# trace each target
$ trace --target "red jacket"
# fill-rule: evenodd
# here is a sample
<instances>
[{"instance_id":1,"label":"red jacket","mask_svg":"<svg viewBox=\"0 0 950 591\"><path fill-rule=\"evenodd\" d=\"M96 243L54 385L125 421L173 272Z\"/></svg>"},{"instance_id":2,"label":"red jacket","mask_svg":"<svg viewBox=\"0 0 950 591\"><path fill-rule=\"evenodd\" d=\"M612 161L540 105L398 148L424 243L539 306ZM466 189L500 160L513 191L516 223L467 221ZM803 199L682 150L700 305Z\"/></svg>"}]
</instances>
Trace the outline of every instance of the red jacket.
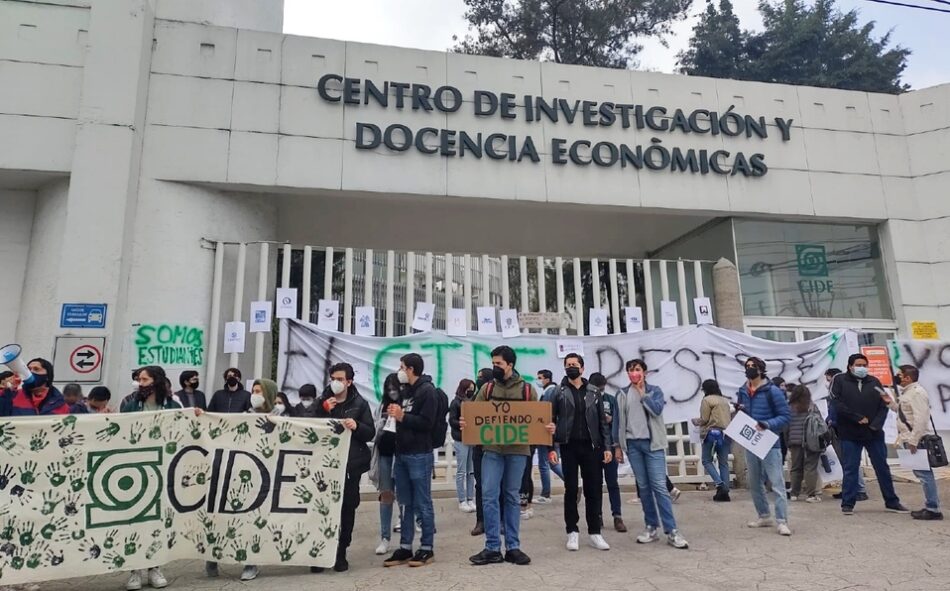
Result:
<instances>
[{"instance_id":1,"label":"red jacket","mask_svg":"<svg viewBox=\"0 0 950 591\"><path fill-rule=\"evenodd\" d=\"M63 395L54 387L49 387L47 394L38 405L34 404L34 398L26 393L22 387L14 392L10 390L4 391L3 396L7 398L8 405L3 403L0 407L9 411L9 416L65 415L69 413L69 408L66 404Z\"/></svg>"}]
</instances>

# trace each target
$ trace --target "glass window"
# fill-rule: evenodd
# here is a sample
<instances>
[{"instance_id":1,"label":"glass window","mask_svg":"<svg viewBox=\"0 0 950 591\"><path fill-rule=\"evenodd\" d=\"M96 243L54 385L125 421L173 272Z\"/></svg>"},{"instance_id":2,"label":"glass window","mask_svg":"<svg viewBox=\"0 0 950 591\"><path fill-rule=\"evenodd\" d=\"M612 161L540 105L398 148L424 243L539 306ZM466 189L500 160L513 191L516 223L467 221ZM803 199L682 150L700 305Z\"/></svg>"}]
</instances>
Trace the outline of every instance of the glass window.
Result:
<instances>
[{"instance_id":1,"label":"glass window","mask_svg":"<svg viewBox=\"0 0 950 591\"><path fill-rule=\"evenodd\" d=\"M779 342L796 342L796 334L794 330L779 330L759 329L755 329L750 332L752 336L768 340Z\"/></svg>"},{"instance_id":2,"label":"glass window","mask_svg":"<svg viewBox=\"0 0 950 591\"><path fill-rule=\"evenodd\" d=\"M887 291L876 228L872 226L776 222L752 220L735 220L736 245L745 315L755 316L786 316L820 318L878 319L893 318Z\"/></svg>"}]
</instances>

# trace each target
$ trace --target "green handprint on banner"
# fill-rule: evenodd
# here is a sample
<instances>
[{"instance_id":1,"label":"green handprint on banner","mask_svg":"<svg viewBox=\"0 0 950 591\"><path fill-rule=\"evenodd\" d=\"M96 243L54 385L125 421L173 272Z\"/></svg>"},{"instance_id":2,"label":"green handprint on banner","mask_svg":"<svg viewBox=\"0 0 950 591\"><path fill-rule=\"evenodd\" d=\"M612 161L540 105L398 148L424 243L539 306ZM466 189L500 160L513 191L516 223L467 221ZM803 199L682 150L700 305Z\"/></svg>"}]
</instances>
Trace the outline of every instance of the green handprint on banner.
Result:
<instances>
[{"instance_id":1,"label":"green handprint on banner","mask_svg":"<svg viewBox=\"0 0 950 591\"><path fill-rule=\"evenodd\" d=\"M65 449L70 446L75 444L78 445L83 445L85 437L83 434L71 434L73 433L65 435L58 440L58 445L61 449Z\"/></svg>"},{"instance_id":2,"label":"green handprint on banner","mask_svg":"<svg viewBox=\"0 0 950 591\"><path fill-rule=\"evenodd\" d=\"M235 540L237 537L237 528L240 523L236 517L228 522L225 534L225 538L229 540Z\"/></svg>"},{"instance_id":3,"label":"green handprint on banner","mask_svg":"<svg viewBox=\"0 0 950 591\"><path fill-rule=\"evenodd\" d=\"M260 530L264 529L267 525L267 519L261 514L259 510L255 510L254 514L253 514L255 518L253 524Z\"/></svg>"},{"instance_id":4,"label":"green handprint on banner","mask_svg":"<svg viewBox=\"0 0 950 591\"><path fill-rule=\"evenodd\" d=\"M131 445L135 445L140 442L145 432L145 427L142 423L137 421L130 428L130 432L128 437L128 441Z\"/></svg>"},{"instance_id":5,"label":"green handprint on banner","mask_svg":"<svg viewBox=\"0 0 950 591\"><path fill-rule=\"evenodd\" d=\"M165 452L169 455L173 455L177 452L178 446L183 436L181 432L176 432L173 436L166 440L165 447Z\"/></svg>"},{"instance_id":6,"label":"green handprint on banner","mask_svg":"<svg viewBox=\"0 0 950 591\"><path fill-rule=\"evenodd\" d=\"M274 450L268 442L261 440L258 444L256 448L259 453L265 458L271 458L274 454Z\"/></svg>"},{"instance_id":7,"label":"green handprint on banner","mask_svg":"<svg viewBox=\"0 0 950 591\"><path fill-rule=\"evenodd\" d=\"M251 437L250 430L250 426L247 422L243 422L236 425L231 430L235 433L234 438L236 442L242 444L246 442Z\"/></svg>"},{"instance_id":8,"label":"green handprint on banner","mask_svg":"<svg viewBox=\"0 0 950 591\"><path fill-rule=\"evenodd\" d=\"M182 486L186 488L195 485L203 486L207 480L206 465L202 464L202 465L193 466L182 476L181 481Z\"/></svg>"},{"instance_id":9,"label":"green handprint on banner","mask_svg":"<svg viewBox=\"0 0 950 591\"><path fill-rule=\"evenodd\" d=\"M161 540L154 540L146 550L146 559L151 559L162 549L164 544Z\"/></svg>"},{"instance_id":10,"label":"green handprint on banner","mask_svg":"<svg viewBox=\"0 0 950 591\"><path fill-rule=\"evenodd\" d=\"M32 522L27 525L25 524L22 529L17 527L18 539L21 546L29 546L33 543L34 539L34 530L35 526Z\"/></svg>"},{"instance_id":11,"label":"green handprint on banner","mask_svg":"<svg viewBox=\"0 0 950 591\"><path fill-rule=\"evenodd\" d=\"M246 493L241 491L235 490L237 491L232 491L231 497L229 501L229 505L233 511L237 512L243 508L246 500Z\"/></svg>"},{"instance_id":12,"label":"green handprint on banner","mask_svg":"<svg viewBox=\"0 0 950 591\"><path fill-rule=\"evenodd\" d=\"M16 517L12 517L8 520L7 520L4 526L0 531L0 540L11 541L14 537L16 530Z\"/></svg>"},{"instance_id":13,"label":"green handprint on banner","mask_svg":"<svg viewBox=\"0 0 950 591\"><path fill-rule=\"evenodd\" d=\"M205 530L205 540L208 545L213 545L218 543L219 539L219 535L213 530Z\"/></svg>"},{"instance_id":14,"label":"green handprint on banner","mask_svg":"<svg viewBox=\"0 0 950 591\"><path fill-rule=\"evenodd\" d=\"M123 549L125 556L129 556L133 555L138 551L141 546L138 533L134 533L125 538Z\"/></svg>"},{"instance_id":15,"label":"green handprint on banner","mask_svg":"<svg viewBox=\"0 0 950 591\"><path fill-rule=\"evenodd\" d=\"M317 498L314 503L314 507L317 512L323 516L328 516L330 512L330 507L324 502L322 498Z\"/></svg>"},{"instance_id":16,"label":"green handprint on banner","mask_svg":"<svg viewBox=\"0 0 950 591\"><path fill-rule=\"evenodd\" d=\"M299 479L304 480L310 477L311 473L309 466L309 458L297 458L296 463L298 470Z\"/></svg>"},{"instance_id":17,"label":"green handprint on banner","mask_svg":"<svg viewBox=\"0 0 950 591\"><path fill-rule=\"evenodd\" d=\"M268 528L271 534L273 543L280 542L283 538L283 530L278 526L272 525Z\"/></svg>"},{"instance_id":18,"label":"green handprint on banner","mask_svg":"<svg viewBox=\"0 0 950 591\"><path fill-rule=\"evenodd\" d=\"M222 560L224 556L224 552L223 548L215 546L212 550L212 555L216 561Z\"/></svg>"},{"instance_id":19,"label":"green handprint on banner","mask_svg":"<svg viewBox=\"0 0 950 591\"><path fill-rule=\"evenodd\" d=\"M30 442L30 450L33 452L39 452L46 448L49 444L45 430L40 430L32 435Z\"/></svg>"},{"instance_id":20,"label":"green handprint on banner","mask_svg":"<svg viewBox=\"0 0 950 591\"><path fill-rule=\"evenodd\" d=\"M167 508L165 512L164 522L164 526L166 529L170 529L173 527L175 514L171 508Z\"/></svg>"},{"instance_id":21,"label":"green handprint on banner","mask_svg":"<svg viewBox=\"0 0 950 591\"><path fill-rule=\"evenodd\" d=\"M0 423L0 439L6 439L15 437L15 430L16 428L14 424L8 421Z\"/></svg>"},{"instance_id":22,"label":"green handprint on banner","mask_svg":"<svg viewBox=\"0 0 950 591\"><path fill-rule=\"evenodd\" d=\"M333 481L330 486L331 499L335 503L340 501L341 495L341 486L339 481Z\"/></svg>"},{"instance_id":23,"label":"green handprint on banner","mask_svg":"<svg viewBox=\"0 0 950 591\"><path fill-rule=\"evenodd\" d=\"M246 562L248 557L247 550L247 543L241 544L238 540L234 540L231 545L233 551L232 556L233 560L239 563Z\"/></svg>"},{"instance_id":24,"label":"green handprint on banner","mask_svg":"<svg viewBox=\"0 0 950 591\"><path fill-rule=\"evenodd\" d=\"M64 510L65 515L70 516L75 516L78 512L77 504L79 501L79 494L75 495L67 495L65 499Z\"/></svg>"},{"instance_id":25,"label":"green handprint on banner","mask_svg":"<svg viewBox=\"0 0 950 591\"><path fill-rule=\"evenodd\" d=\"M286 422L282 422L279 427L278 432L278 438L281 444L286 444L290 442L292 438L291 428L290 424Z\"/></svg>"},{"instance_id":26,"label":"green handprint on banner","mask_svg":"<svg viewBox=\"0 0 950 591\"><path fill-rule=\"evenodd\" d=\"M70 489L74 492L78 492L82 491L85 487L85 480L83 477L84 475L82 471L77 470L70 473Z\"/></svg>"},{"instance_id":27,"label":"green handprint on banner","mask_svg":"<svg viewBox=\"0 0 950 591\"><path fill-rule=\"evenodd\" d=\"M63 541L69 538L67 533L60 531L67 522L66 518L53 518L52 520L41 528L40 535L46 540L52 540L55 536L57 541Z\"/></svg>"},{"instance_id":28,"label":"green handprint on banner","mask_svg":"<svg viewBox=\"0 0 950 591\"><path fill-rule=\"evenodd\" d=\"M190 429L190 433L193 439L197 440L201 438L202 432L200 423L196 419L191 419L189 425Z\"/></svg>"},{"instance_id":29,"label":"green handprint on banner","mask_svg":"<svg viewBox=\"0 0 950 591\"><path fill-rule=\"evenodd\" d=\"M122 430L119 424L106 418L106 426L100 429L95 432L97 440L105 442L106 441L110 441Z\"/></svg>"},{"instance_id":30,"label":"green handprint on banner","mask_svg":"<svg viewBox=\"0 0 950 591\"><path fill-rule=\"evenodd\" d=\"M204 510L201 510L197 513L197 517L201 525L205 530L212 529L214 525L214 519L207 514Z\"/></svg>"},{"instance_id":31,"label":"green handprint on banner","mask_svg":"<svg viewBox=\"0 0 950 591\"><path fill-rule=\"evenodd\" d=\"M79 541L85 538L85 529L79 529L73 531L70 536L73 541Z\"/></svg>"},{"instance_id":32,"label":"green handprint on banner","mask_svg":"<svg viewBox=\"0 0 950 591\"><path fill-rule=\"evenodd\" d=\"M104 558L107 564L110 568L117 569L122 569L125 563L125 559L117 553L107 553Z\"/></svg>"},{"instance_id":33,"label":"green handprint on banner","mask_svg":"<svg viewBox=\"0 0 950 591\"><path fill-rule=\"evenodd\" d=\"M78 453L69 454L63 457L62 464L64 468L70 468L76 464L80 460L81 453L77 452Z\"/></svg>"},{"instance_id":34,"label":"green handprint on banner","mask_svg":"<svg viewBox=\"0 0 950 591\"><path fill-rule=\"evenodd\" d=\"M290 551L293 544L292 540L289 539L277 545L281 562L286 562L291 560L295 553Z\"/></svg>"},{"instance_id":35,"label":"green handprint on banner","mask_svg":"<svg viewBox=\"0 0 950 591\"><path fill-rule=\"evenodd\" d=\"M52 427L56 433L62 433L67 430L74 431L77 419L75 415L68 415Z\"/></svg>"},{"instance_id":36,"label":"green handprint on banner","mask_svg":"<svg viewBox=\"0 0 950 591\"><path fill-rule=\"evenodd\" d=\"M305 530L303 524L298 524L294 532L294 540L298 546L302 546L307 539L309 538L310 532Z\"/></svg>"},{"instance_id":37,"label":"green handprint on banner","mask_svg":"<svg viewBox=\"0 0 950 591\"><path fill-rule=\"evenodd\" d=\"M61 471L61 467L59 462L53 462L47 466L45 473L50 483L54 487L58 487L66 482L67 478Z\"/></svg>"},{"instance_id":38,"label":"green handprint on banner","mask_svg":"<svg viewBox=\"0 0 950 591\"><path fill-rule=\"evenodd\" d=\"M320 434L311 427L308 427L301 432L301 435L305 443L312 445L316 445L320 440Z\"/></svg>"},{"instance_id":39,"label":"green handprint on banner","mask_svg":"<svg viewBox=\"0 0 950 591\"><path fill-rule=\"evenodd\" d=\"M19 468L20 476L20 480L23 485L29 485L36 482L35 473L37 467L37 463L33 461L29 461Z\"/></svg>"},{"instance_id":40,"label":"green handprint on banner","mask_svg":"<svg viewBox=\"0 0 950 591\"><path fill-rule=\"evenodd\" d=\"M252 553L257 554L261 552L261 545L260 547L261 540L260 536L255 534L252 539L251 548L250 548Z\"/></svg>"},{"instance_id":41,"label":"green handprint on banner","mask_svg":"<svg viewBox=\"0 0 950 591\"><path fill-rule=\"evenodd\" d=\"M32 553L29 556L26 562L27 569L35 569L41 565L43 560L43 554L50 548L46 542L41 542L34 548Z\"/></svg>"},{"instance_id":42,"label":"green handprint on banner","mask_svg":"<svg viewBox=\"0 0 950 591\"><path fill-rule=\"evenodd\" d=\"M22 569L24 565L25 561L23 554L26 551L22 548L16 548L13 554L10 559L10 565L13 569L18 570Z\"/></svg>"},{"instance_id":43,"label":"green handprint on banner","mask_svg":"<svg viewBox=\"0 0 950 591\"><path fill-rule=\"evenodd\" d=\"M212 440L214 440L221 436L227 428L227 422L223 419L219 419L217 424L209 430L209 435Z\"/></svg>"},{"instance_id":44,"label":"green handprint on banner","mask_svg":"<svg viewBox=\"0 0 950 591\"><path fill-rule=\"evenodd\" d=\"M333 434L329 435L325 435L321 440L321 444L335 449L339 445L340 441L340 436Z\"/></svg>"},{"instance_id":45,"label":"green handprint on banner","mask_svg":"<svg viewBox=\"0 0 950 591\"><path fill-rule=\"evenodd\" d=\"M151 424L149 428L148 435L149 439L154 440L160 439L162 436L162 431L163 423L161 414L156 414L153 419Z\"/></svg>"},{"instance_id":46,"label":"green handprint on banner","mask_svg":"<svg viewBox=\"0 0 950 591\"><path fill-rule=\"evenodd\" d=\"M324 472L318 471L313 475L313 480L319 493L323 493L327 491L328 486L325 480Z\"/></svg>"},{"instance_id":47,"label":"green handprint on banner","mask_svg":"<svg viewBox=\"0 0 950 591\"><path fill-rule=\"evenodd\" d=\"M293 496L299 499L300 504L309 504L313 497L313 494L306 487L302 485L297 485L293 490Z\"/></svg>"},{"instance_id":48,"label":"green handprint on banner","mask_svg":"<svg viewBox=\"0 0 950 591\"><path fill-rule=\"evenodd\" d=\"M41 508L41 515L48 516L53 514L59 504L63 501L64 497L56 494L56 491L44 491L42 496L43 500L43 504Z\"/></svg>"},{"instance_id":49,"label":"green handprint on banner","mask_svg":"<svg viewBox=\"0 0 950 591\"><path fill-rule=\"evenodd\" d=\"M316 558L322 553L325 548L326 544L323 540L319 542L315 542L312 546L308 554L312 558Z\"/></svg>"},{"instance_id":50,"label":"green handprint on banner","mask_svg":"<svg viewBox=\"0 0 950 591\"><path fill-rule=\"evenodd\" d=\"M115 538L118 534L118 530L114 529L107 532L107 533L102 545L105 549L110 550L115 547Z\"/></svg>"},{"instance_id":51,"label":"green handprint on banner","mask_svg":"<svg viewBox=\"0 0 950 591\"><path fill-rule=\"evenodd\" d=\"M333 539L336 535L338 527L339 526L330 524L328 518L324 518L320 530L321 532L327 540Z\"/></svg>"},{"instance_id":52,"label":"green handprint on banner","mask_svg":"<svg viewBox=\"0 0 950 591\"><path fill-rule=\"evenodd\" d=\"M341 466L339 458L327 455L323 457L323 467L329 469L337 469Z\"/></svg>"}]
</instances>

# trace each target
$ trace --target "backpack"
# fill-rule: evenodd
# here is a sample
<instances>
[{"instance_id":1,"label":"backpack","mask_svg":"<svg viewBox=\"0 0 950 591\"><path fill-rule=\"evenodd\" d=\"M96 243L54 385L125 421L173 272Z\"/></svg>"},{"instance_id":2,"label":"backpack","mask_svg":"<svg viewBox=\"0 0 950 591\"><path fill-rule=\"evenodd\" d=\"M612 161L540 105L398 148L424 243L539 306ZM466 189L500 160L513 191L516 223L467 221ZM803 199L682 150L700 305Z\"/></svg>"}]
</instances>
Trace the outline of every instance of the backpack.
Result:
<instances>
[{"instance_id":1,"label":"backpack","mask_svg":"<svg viewBox=\"0 0 950 591\"><path fill-rule=\"evenodd\" d=\"M831 442L832 436L826 423L821 417L817 409L813 408L808 414L805 419L803 427L803 443L806 450L815 453L824 451Z\"/></svg>"},{"instance_id":2,"label":"backpack","mask_svg":"<svg viewBox=\"0 0 950 591\"><path fill-rule=\"evenodd\" d=\"M485 395L486 401L491 401L491 395L493 390L494 382L492 381L487 384ZM524 393L525 398L524 401L529 402L531 397L532 390L530 385L526 381L524 384L525 388Z\"/></svg>"},{"instance_id":3,"label":"backpack","mask_svg":"<svg viewBox=\"0 0 950 591\"><path fill-rule=\"evenodd\" d=\"M446 440L448 428L447 416L449 408L449 402L446 393L440 388L435 388L436 398L436 411L435 422L432 434L432 448L435 449L444 447Z\"/></svg>"}]
</instances>

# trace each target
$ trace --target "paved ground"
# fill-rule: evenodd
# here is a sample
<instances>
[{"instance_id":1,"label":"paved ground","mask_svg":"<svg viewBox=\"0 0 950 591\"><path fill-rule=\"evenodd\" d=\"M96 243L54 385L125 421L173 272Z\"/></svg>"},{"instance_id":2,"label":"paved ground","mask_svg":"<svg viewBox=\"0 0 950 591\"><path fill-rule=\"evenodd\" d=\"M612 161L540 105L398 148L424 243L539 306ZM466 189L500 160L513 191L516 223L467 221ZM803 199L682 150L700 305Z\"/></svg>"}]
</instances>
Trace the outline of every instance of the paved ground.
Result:
<instances>
[{"instance_id":1,"label":"paved ground","mask_svg":"<svg viewBox=\"0 0 950 591\"><path fill-rule=\"evenodd\" d=\"M786 591L943 590L950 589L950 522L913 522L908 515L887 514L873 482L868 482L872 489L871 501L859 504L857 514L846 518L831 499L819 505L792 503L790 520L794 535L790 538L779 537L773 530L748 530L744 524L755 515L747 492L734 492L732 504L713 504L710 492L684 492L675 509L681 530L690 542L690 550L676 550L663 543L641 546L633 540L643 523L640 507L626 502L630 495L625 493L623 509L631 533L621 534L605 529L611 551L596 551L583 543L579 552L565 551L561 499L548 506L537 506L535 517L521 526L522 547L534 560L525 568L507 564L478 567L469 566L467 557L481 550L481 539L468 535L474 516L460 514L453 499L436 500L436 562L420 569L381 567L382 558L374 555L379 516L375 502L364 502L359 511L349 573L312 575L300 567L262 567L261 577L247 585L236 580L240 567L223 565L221 579L205 579L200 561L179 561L164 568L172 589L185 591L253 589L291 591L315 588L460 591L489 589L546 591L577 590L729 590ZM125 577L114 575L43 584L42 591L124 590ZM897 485L904 503L917 509L923 500L919 485L906 483ZM950 481L941 481L942 498L950 500Z\"/></svg>"}]
</instances>

